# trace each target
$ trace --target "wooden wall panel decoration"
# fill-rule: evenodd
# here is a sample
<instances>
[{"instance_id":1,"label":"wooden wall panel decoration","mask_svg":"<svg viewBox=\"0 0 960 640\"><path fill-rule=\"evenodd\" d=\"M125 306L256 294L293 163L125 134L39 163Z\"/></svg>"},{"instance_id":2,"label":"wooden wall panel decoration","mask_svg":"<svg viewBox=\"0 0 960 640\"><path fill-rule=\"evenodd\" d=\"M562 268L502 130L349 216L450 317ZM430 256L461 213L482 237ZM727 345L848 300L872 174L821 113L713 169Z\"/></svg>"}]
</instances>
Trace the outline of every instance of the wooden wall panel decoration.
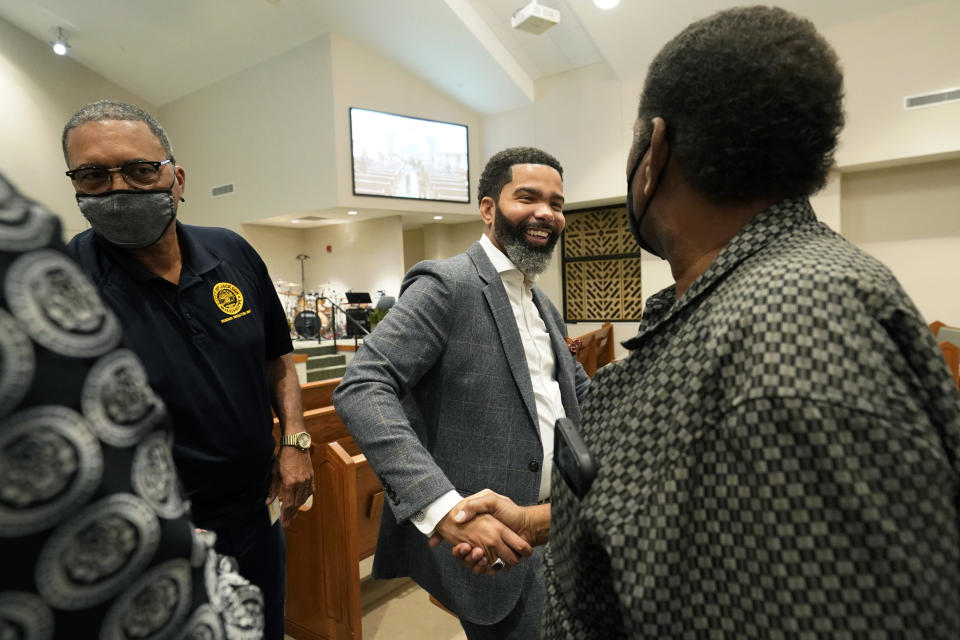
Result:
<instances>
[{"instance_id":1,"label":"wooden wall panel decoration","mask_svg":"<svg viewBox=\"0 0 960 640\"><path fill-rule=\"evenodd\" d=\"M628 227L625 206L565 212L566 222L561 251L565 318L569 322L639 321L642 309L641 267L640 252Z\"/></svg>"}]
</instances>

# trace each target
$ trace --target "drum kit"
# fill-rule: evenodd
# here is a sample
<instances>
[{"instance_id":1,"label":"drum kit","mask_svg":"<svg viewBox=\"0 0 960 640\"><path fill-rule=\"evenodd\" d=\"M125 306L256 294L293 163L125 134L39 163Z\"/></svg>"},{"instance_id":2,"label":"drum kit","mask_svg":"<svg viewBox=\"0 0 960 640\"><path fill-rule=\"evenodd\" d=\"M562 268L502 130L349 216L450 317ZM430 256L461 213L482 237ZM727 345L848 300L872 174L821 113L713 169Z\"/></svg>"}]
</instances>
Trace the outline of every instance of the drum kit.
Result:
<instances>
[{"instance_id":1,"label":"drum kit","mask_svg":"<svg viewBox=\"0 0 960 640\"><path fill-rule=\"evenodd\" d=\"M274 283L285 312L293 337L307 340L312 339L332 338L336 330L339 336L343 334L343 327L330 327L331 302L337 302L342 295L329 283L318 285L315 291L306 292L303 261L310 257L300 253L297 258L301 263L301 283L279 280Z\"/></svg>"},{"instance_id":2,"label":"drum kit","mask_svg":"<svg viewBox=\"0 0 960 640\"><path fill-rule=\"evenodd\" d=\"M307 292L300 289L300 285L291 282L277 281L275 285L286 315L293 336L302 339L315 339L326 336L330 329L330 303L324 294L317 292Z\"/></svg>"}]
</instances>

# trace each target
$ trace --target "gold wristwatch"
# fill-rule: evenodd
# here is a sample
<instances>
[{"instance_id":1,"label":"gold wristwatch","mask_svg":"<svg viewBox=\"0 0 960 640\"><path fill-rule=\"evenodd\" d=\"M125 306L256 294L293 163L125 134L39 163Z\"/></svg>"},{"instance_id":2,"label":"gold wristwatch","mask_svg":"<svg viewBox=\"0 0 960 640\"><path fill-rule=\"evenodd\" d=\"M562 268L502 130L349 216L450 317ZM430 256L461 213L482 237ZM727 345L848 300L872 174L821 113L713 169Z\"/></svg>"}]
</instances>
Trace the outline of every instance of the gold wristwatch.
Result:
<instances>
[{"instance_id":1,"label":"gold wristwatch","mask_svg":"<svg viewBox=\"0 0 960 640\"><path fill-rule=\"evenodd\" d=\"M281 445L286 446L293 446L301 451L305 451L309 450L312 441L309 433L305 432L298 432L298 433L282 436L281 441Z\"/></svg>"}]
</instances>

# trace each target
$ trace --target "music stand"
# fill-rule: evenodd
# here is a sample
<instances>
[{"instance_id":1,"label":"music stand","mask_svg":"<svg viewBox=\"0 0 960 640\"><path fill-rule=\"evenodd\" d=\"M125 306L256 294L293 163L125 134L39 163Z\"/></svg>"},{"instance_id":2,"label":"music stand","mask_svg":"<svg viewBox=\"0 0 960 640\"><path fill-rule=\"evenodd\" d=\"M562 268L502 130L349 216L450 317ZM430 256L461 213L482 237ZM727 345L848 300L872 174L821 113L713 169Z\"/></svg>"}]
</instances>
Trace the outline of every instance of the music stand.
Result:
<instances>
[{"instance_id":1,"label":"music stand","mask_svg":"<svg viewBox=\"0 0 960 640\"><path fill-rule=\"evenodd\" d=\"M361 307L354 307L346 310L346 331L347 337L360 338L364 337L369 331L369 318L368 320L369 309ZM372 300L368 292L355 292L349 291L345 293L348 305L353 305L370 304Z\"/></svg>"},{"instance_id":2,"label":"music stand","mask_svg":"<svg viewBox=\"0 0 960 640\"><path fill-rule=\"evenodd\" d=\"M370 304L372 300L368 292L353 292L349 291L345 293L348 304Z\"/></svg>"}]
</instances>

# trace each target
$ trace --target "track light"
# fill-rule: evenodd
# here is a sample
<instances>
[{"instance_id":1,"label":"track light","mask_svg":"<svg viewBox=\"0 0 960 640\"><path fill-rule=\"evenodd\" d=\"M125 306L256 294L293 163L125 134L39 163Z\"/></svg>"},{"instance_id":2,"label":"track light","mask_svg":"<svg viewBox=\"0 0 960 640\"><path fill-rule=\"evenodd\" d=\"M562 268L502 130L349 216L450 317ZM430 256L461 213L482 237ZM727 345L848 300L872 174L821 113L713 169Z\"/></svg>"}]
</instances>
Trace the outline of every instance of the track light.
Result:
<instances>
[{"instance_id":1,"label":"track light","mask_svg":"<svg viewBox=\"0 0 960 640\"><path fill-rule=\"evenodd\" d=\"M62 28L58 27L58 37L54 42L50 43L55 54L62 56L66 55L67 52L70 47L67 43L62 32Z\"/></svg>"}]
</instances>

